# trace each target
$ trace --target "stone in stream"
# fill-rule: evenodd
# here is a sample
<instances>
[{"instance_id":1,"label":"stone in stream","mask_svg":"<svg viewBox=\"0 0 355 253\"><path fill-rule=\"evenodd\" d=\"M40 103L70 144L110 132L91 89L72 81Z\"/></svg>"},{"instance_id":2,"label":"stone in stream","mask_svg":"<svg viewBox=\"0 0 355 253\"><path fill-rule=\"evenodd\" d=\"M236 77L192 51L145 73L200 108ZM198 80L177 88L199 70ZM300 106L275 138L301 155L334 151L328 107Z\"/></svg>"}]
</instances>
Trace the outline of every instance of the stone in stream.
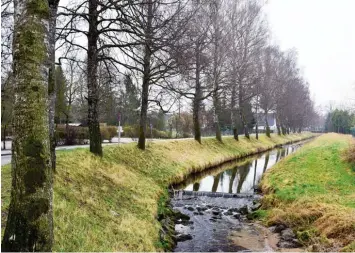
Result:
<instances>
[{"instance_id":1,"label":"stone in stream","mask_svg":"<svg viewBox=\"0 0 355 253\"><path fill-rule=\"evenodd\" d=\"M240 219L241 215L240 213L236 213L232 216L235 217L233 218Z\"/></svg>"},{"instance_id":2,"label":"stone in stream","mask_svg":"<svg viewBox=\"0 0 355 253\"><path fill-rule=\"evenodd\" d=\"M178 211L174 210L173 212L175 220L180 220L178 219L185 220L190 220L190 217L189 216Z\"/></svg>"},{"instance_id":3,"label":"stone in stream","mask_svg":"<svg viewBox=\"0 0 355 253\"><path fill-rule=\"evenodd\" d=\"M186 210L192 211L196 210L192 207L190 206L186 208L188 209Z\"/></svg>"},{"instance_id":4,"label":"stone in stream","mask_svg":"<svg viewBox=\"0 0 355 253\"><path fill-rule=\"evenodd\" d=\"M220 213L220 211L214 210L212 210L212 214L215 215L219 215Z\"/></svg>"},{"instance_id":5,"label":"stone in stream","mask_svg":"<svg viewBox=\"0 0 355 253\"><path fill-rule=\"evenodd\" d=\"M232 214L234 213L229 211L229 210L225 212L222 214L228 216L234 215Z\"/></svg>"},{"instance_id":6,"label":"stone in stream","mask_svg":"<svg viewBox=\"0 0 355 253\"><path fill-rule=\"evenodd\" d=\"M237 208L232 208L228 209L228 212L239 212L239 209Z\"/></svg>"},{"instance_id":7,"label":"stone in stream","mask_svg":"<svg viewBox=\"0 0 355 253\"><path fill-rule=\"evenodd\" d=\"M189 234L178 234L176 237L177 242L181 242L193 239L193 237Z\"/></svg>"},{"instance_id":8,"label":"stone in stream","mask_svg":"<svg viewBox=\"0 0 355 253\"><path fill-rule=\"evenodd\" d=\"M200 212L205 211L209 208L205 207L196 207L196 210Z\"/></svg>"},{"instance_id":9,"label":"stone in stream","mask_svg":"<svg viewBox=\"0 0 355 253\"><path fill-rule=\"evenodd\" d=\"M276 230L276 226L270 226L268 229L271 231L269 232L276 233L275 228Z\"/></svg>"},{"instance_id":10,"label":"stone in stream","mask_svg":"<svg viewBox=\"0 0 355 253\"><path fill-rule=\"evenodd\" d=\"M290 241L294 239L295 239L296 236L295 235L293 231L291 230L293 229L288 228L281 231L281 239L285 241Z\"/></svg>"},{"instance_id":11,"label":"stone in stream","mask_svg":"<svg viewBox=\"0 0 355 253\"><path fill-rule=\"evenodd\" d=\"M245 215L251 212L249 206L246 205L242 207L239 209L240 214Z\"/></svg>"},{"instance_id":12,"label":"stone in stream","mask_svg":"<svg viewBox=\"0 0 355 253\"><path fill-rule=\"evenodd\" d=\"M281 233L281 231L287 228L284 224L279 224L275 226L274 232L277 233Z\"/></svg>"},{"instance_id":13,"label":"stone in stream","mask_svg":"<svg viewBox=\"0 0 355 253\"><path fill-rule=\"evenodd\" d=\"M252 211L256 211L257 210L261 207L261 203L258 203L254 204L251 208Z\"/></svg>"},{"instance_id":14,"label":"stone in stream","mask_svg":"<svg viewBox=\"0 0 355 253\"><path fill-rule=\"evenodd\" d=\"M277 247L282 248L297 248L302 246L298 241L297 239L292 239L294 240L286 241L282 240L277 243Z\"/></svg>"},{"instance_id":15,"label":"stone in stream","mask_svg":"<svg viewBox=\"0 0 355 253\"><path fill-rule=\"evenodd\" d=\"M222 219L221 214L214 216L210 217L213 219Z\"/></svg>"}]
</instances>

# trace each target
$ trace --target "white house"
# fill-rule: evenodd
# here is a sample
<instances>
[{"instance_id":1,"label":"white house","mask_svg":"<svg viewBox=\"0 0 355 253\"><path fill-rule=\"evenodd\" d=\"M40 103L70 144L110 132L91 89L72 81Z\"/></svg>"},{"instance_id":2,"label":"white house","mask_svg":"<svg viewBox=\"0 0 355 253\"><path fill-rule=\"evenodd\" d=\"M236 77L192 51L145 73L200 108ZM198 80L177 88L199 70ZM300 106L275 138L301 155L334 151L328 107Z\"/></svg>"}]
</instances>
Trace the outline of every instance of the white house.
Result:
<instances>
[{"instance_id":1,"label":"white house","mask_svg":"<svg viewBox=\"0 0 355 253\"><path fill-rule=\"evenodd\" d=\"M275 113L268 113L267 116L267 121L271 131L276 132L277 130L276 117ZM256 119L258 124L258 130L266 130L265 118L265 114L263 113L259 113L256 115ZM255 129L257 127L254 127L254 131Z\"/></svg>"}]
</instances>

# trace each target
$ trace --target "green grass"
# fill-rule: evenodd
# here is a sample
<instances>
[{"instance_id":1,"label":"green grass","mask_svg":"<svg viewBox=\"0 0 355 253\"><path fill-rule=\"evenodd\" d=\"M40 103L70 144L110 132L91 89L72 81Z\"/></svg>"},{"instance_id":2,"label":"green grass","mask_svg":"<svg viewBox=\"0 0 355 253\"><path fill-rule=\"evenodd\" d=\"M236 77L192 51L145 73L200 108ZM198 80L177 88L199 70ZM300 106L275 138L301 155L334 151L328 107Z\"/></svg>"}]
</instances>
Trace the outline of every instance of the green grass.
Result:
<instances>
[{"instance_id":1,"label":"green grass","mask_svg":"<svg viewBox=\"0 0 355 253\"><path fill-rule=\"evenodd\" d=\"M351 136L332 134L328 134L318 137L317 139L306 145L294 154L284 159L269 170L264 176L261 183L263 191L266 195L263 200L263 207L269 209L268 223L286 223L294 228L295 230L304 231L311 229L315 229L318 233L319 238L323 237L322 244L326 247L346 246L355 240L355 174L351 169L352 165L344 161L342 157L343 152L348 148L351 141ZM315 243L315 241L310 241L310 243Z\"/></svg>"},{"instance_id":2,"label":"green grass","mask_svg":"<svg viewBox=\"0 0 355 253\"><path fill-rule=\"evenodd\" d=\"M137 148L135 143L118 146L104 146L104 158L99 158L89 153L88 149L79 149L68 152L58 152L57 159L57 170L54 182L54 219L55 251L159 251L163 249L165 243L160 241L159 236L160 224L157 220L158 215L164 211L164 202L167 187L171 184L180 182L190 173L200 171L222 162L271 148L277 145L310 137L309 133L284 136L273 135L271 139L261 135L259 140L242 138L238 143L231 137L225 137L222 144L212 138L204 138L201 145L193 140L171 140L149 143L147 150L143 152ZM11 174L10 166L3 166L2 171L2 223L4 227L9 202Z\"/></svg>"}]
</instances>

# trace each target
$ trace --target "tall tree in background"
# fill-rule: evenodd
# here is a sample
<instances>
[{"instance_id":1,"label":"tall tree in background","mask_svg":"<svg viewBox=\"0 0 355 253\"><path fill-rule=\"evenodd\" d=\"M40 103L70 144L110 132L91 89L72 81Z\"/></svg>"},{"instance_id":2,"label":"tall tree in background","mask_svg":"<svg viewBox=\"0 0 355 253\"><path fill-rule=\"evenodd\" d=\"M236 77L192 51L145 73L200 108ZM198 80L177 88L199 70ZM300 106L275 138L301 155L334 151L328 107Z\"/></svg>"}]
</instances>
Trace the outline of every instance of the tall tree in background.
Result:
<instances>
[{"instance_id":1,"label":"tall tree in background","mask_svg":"<svg viewBox=\"0 0 355 253\"><path fill-rule=\"evenodd\" d=\"M55 106L55 123L60 124L65 120L65 117L67 109L65 94L67 86L67 81L62 68L61 66L57 66L55 72L56 93Z\"/></svg>"},{"instance_id":2,"label":"tall tree in background","mask_svg":"<svg viewBox=\"0 0 355 253\"><path fill-rule=\"evenodd\" d=\"M74 50L84 50L86 53L85 65L86 63L86 76L87 92L86 97L88 105L87 108L87 121L89 129L90 151L97 155L102 156L102 142L100 131L98 107L99 107L99 94L98 69L99 63L117 61L114 57L110 56L110 49L122 47L127 45L122 45L121 37L122 33L125 29L120 29L121 16L121 12L124 7L130 4L125 1L109 1L104 3L98 0L87 0L78 2L74 1L66 6L61 6L59 10L63 10L59 13L62 20L62 25L57 29L57 33L60 44L58 48L68 44L68 47L61 59L69 58L69 60L81 61L67 57L68 52ZM87 42L87 46L81 44L81 38L85 38ZM88 27L88 29L83 29L83 27Z\"/></svg>"},{"instance_id":3,"label":"tall tree in background","mask_svg":"<svg viewBox=\"0 0 355 253\"><path fill-rule=\"evenodd\" d=\"M246 116L246 109L251 102L251 99L256 96L256 91L255 87L257 83L257 79L255 65L255 56L265 44L266 32L262 15L262 6L259 1L254 0L252 1L236 1L231 4L230 12L228 18L231 28L231 43L232 43L229 56L232 58L230 59L231 65L230 73L231 81L231 92L232 122L234 126L236 117L235 112L235 105L238 104L238 111L244 132L245 136L249 139L249 130L248 123ZM234 132L237 132L235 128Z\"/></svg>"},{"instance_id":4,"label":"tall tree in background","mask_svg":"<svg viewBox=\"0 0 355 253\"><path fill-rule=\"evenodd\" d=\"M50 62L49 20L51 15L48 1L20 1L14 0L15 22L14 28L13 59L14 89L15 94L13 122L13 142L12 171L13 179L12 183L11 200L2 246L2 251L51 251L53 239L52 194L52 175L49 129L49 110L48 89Z\"/></svg>"},{"instance_id":5,"label":"tall tree in background","mask_svg":"<svg viewBox=\"0 0 355 253\"><path fill-rule=\"evenodd\" d=\"M279 61L281 56L281 52L275 47L270 47L265 48L259 55L259 66L261 74L260 75L260 82L258 86L259 87L260 101L259 99L260 108L263 112L264 116L266 136L270 137L270 128L268 120L268 114L274 110L276 101L275 96L278 88L277 75L277 70Z\"/></svg>"},{"instance_id":6,"label":"tall tree in background","mask_svg":"<svg viewBox=\"0 0 355 253\"><path fill-rule=\"evenodd\" d=\"M124 78L123 82L125 90L121 94L121 95L120 99L122 104L120 109L122 116L122 120L123 124L130 125L135 125L138 123L138 119L139 113L138 113L140 105L139 92L137 88L133 83L132 80L131 75L127 74Z\"/></svg>"},{"instance_id":7,"label":"tall tree in background","mask_svg":"<svg viewBox=\"0 0 355 253\"><path fill-rule=\"evenodd\" d=\"M225 61L224 60L226 55L227 49L224 31L225 27L223 22L222 9L222 0L216 0L210 4L212 23L211 21L212 39L212 58L213 56L212 71L211 70L212 77L211 77L213 84L213 99L215 132L217 141L222 142L222 137L221 133L220 120L221 105L220 102L221 84L223 84L224 72L223 73Z\"/></svg>"},{"instance_id":8,"label":"tall tree in background","mask_svg":"<svg viewBox=\"0 0 355 253\"><path fill-rule=\"evenodd\" d=\"M193 15L186 26L187 30L185 34L179 42L182 46L178 54L175 55L181 77L181 81L174 86L170 84L169 89L188 99L192 100L193 125L194 133L194 139L200 143L201 143L201 112L202 102L213 94L213 88L211 88L211 82L207 82L203 72L209 64L209 60L207 52L208 47L210 44L210 33L211 20L207 2L194 1L191 5Z\"/></svg>"},{"instance_id":9,"label":"tall tree in background","mask_svg":"<svg viewBox=\"0 0 355 253\"><path fill-rule=\"evenodd\" d=\"M12 118L13 110L14 97L13 94L13 84L12 86L13 78L12 73L7 73L9 74L3 74L2 78L1 87L1 130L2 128L1 136L3 143L2 149L6 149L6 137L8 133L8 131L11 127Z\"/></svg>"},{"instance_id":10,"label":"tall tree in background","mask_svg":"<svg viewBox=\"0 0 355 253\"><path fill-rule=\"evenodd\" d=\"M153 91L153 85L162 87L165 80L175 72L174 68L175 64L171 55L175 50L176 42L183 32L185 22L183 16L180 15L184 8L180 0L141 0L130 3L125 9L123 13L122 23L127 35L126 47L120 47L122 53L127 58L126 62L116 62L134 73L137 73L141 84L141 103L139 125L139 132L138 147L143 150L145 149L146 130L148 109L149 103L155 103L162 111L166 111L163 107L163 102ZM165 90L163 87L158 94Z\"/></svg>"}]
</instances>

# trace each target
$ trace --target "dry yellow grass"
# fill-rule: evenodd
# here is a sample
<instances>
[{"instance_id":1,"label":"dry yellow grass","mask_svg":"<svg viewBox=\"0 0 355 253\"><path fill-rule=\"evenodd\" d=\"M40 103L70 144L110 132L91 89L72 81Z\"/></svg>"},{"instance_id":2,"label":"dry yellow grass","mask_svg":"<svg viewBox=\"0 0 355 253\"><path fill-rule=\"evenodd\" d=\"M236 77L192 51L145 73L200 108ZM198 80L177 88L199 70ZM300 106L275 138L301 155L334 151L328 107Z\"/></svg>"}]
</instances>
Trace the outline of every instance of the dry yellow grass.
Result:
<instances>
[{"instance_id":1,"label":"dry yellow grass","mask_svg":"<svg viewBox=\"0 0 355 253\"><path fill-rule=\"evenodd\" d=\"M193 140L165 141L150 143L146 151L141 151L133 144L105 147L103 158L94 157L87 149L79 149L71 151L58 152L57 165L54 187L54 219L55 251L157 251L162 250L164 246L159 237L160 224L157 220L161 198L170 184L180 182L190 173L196 171L201 171L208 167L229 160L259 151L269 149L277 145L310 137L308 133L285 136L275 136L271 138L261 135L259 142L253 138L249 140L242 138L238 143L230 137L224 138L223 144L212 138L204 138L201 145ZM5 224L6 215L9 202L11 178L10 166L3 166L2 171L2 224Z\"/></svg>"}]
</instances>

